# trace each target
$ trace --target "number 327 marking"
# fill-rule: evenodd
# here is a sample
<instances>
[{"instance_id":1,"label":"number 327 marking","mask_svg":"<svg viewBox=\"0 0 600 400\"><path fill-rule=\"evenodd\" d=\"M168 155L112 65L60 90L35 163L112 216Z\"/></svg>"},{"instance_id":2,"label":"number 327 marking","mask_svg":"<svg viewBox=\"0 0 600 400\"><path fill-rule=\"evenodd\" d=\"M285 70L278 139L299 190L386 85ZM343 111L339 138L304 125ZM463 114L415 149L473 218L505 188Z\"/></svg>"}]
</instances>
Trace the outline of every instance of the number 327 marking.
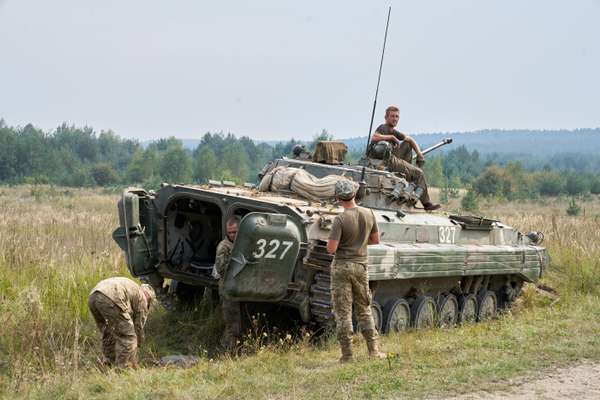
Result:
<instances>
[{"instance_id":1,"label":"number 327 marking","mask_svg":"<svg viewBox=\"0 0 600 400\"><path fill-rule=\"evenodd\" d=\"M455 242L456 227L443 226L439 226L439 241L440 243L449 244L454 244Z\"/></svg>"},{"instance_id":2,"label":"number 327 marking","mask_svg":"<svg viewBox=\"0 0 600 400\"><path fill-rule=\"evenodd\" d=\"M259 239L256 243L257 248L255 252L252 253L253 257L257 258L274 259L278 259L282 260L285 256L294 243L293 241L281 241L277 239L273 239L267 244L267 240L263 239ZM269 248L267 252L267 247Z\"/></svg>"}]
</instances>

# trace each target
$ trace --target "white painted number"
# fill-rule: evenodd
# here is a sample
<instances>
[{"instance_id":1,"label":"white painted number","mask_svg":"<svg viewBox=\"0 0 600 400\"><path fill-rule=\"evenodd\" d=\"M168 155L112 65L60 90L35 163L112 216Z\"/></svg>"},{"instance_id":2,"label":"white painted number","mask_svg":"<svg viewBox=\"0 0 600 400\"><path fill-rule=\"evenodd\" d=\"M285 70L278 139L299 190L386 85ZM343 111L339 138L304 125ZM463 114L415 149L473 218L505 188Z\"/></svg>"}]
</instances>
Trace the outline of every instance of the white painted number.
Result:
<instances>
[{"instance_id":1,"label":"white painted number","mask_svg":"<svg viewBox=\"0 0 600 400\"><path fill-rule=\"evenodd\" d=\"M442 226L440 227L439 228L439 241L440 243L449 244L454 244L455 242L456 227Z\"/></svg>"},{"instance_id":2,"label":"white painted number","mask_svg":"<svg viewBox=\"0 0 600 400\"><path fill-rule=\"evenodd\" d=\"M281 244L279 240L275 239L274 239L270 241L269 246L272 246L271 250L265 255L265 258L274 259L276 258L276 252L279 248Z\"/></svg>"},{"instance_id":3,"label":"white painted number","mask_svg":"<svg viewBox=\"0 0 600 400\"><path fill-rule=\"evenodd\" d=\"M287 247L283 250L283 251L280 257L280 259L283 259L290 248L293 246L294 242L292 241L283 241L282 244Z\"/></svg>"},{"instance_id":4,"label":"white painted number","mask_svg":"<svg viewBox=\"0 0 600 400\"><path fill-rule=\"evenodd\" d=\"M269 242L268 245L270 247L269 251L265 253L267 245L267 241L264 239L259 239L256 243L257 248L253 255L255 258L278 259L282 260L286 254L293 245L295 243L292 241L279 241L278 239L274 239ZM280 254L276 254L282 245L284 246Z\"/></svg>"},{"instance_id":5,"label":"white painted number","mask_svg":"<svg viewBox=\"0 0 600 400\"><path fill-rule=\"evenodd\" d=\"M264 256L265 250L266 243L267 243L265 239L259 239L256 244L258 247L257 252L254 252L253 255L256 258L260 258Z\"/></svg>"}]
</instances>

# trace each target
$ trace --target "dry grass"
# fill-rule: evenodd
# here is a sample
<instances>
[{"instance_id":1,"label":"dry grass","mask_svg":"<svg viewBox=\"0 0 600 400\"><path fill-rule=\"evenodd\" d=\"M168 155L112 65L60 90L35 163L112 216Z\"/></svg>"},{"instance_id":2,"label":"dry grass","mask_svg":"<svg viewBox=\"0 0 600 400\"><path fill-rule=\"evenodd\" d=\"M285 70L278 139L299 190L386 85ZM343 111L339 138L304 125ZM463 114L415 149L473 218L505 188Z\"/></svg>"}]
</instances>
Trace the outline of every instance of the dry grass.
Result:
<instances>
[{"instance_id":1,"label":"dry grass","mask_svg":"<svg viewBox=\"0 0 600 400\"><path fill-rule=\"evenodd\" d=\"M384 348L393 354L388 361L374 362L366 360L363 344L359 345L359 362L341 367L336 361L337 349L333 341L314 348L302 342L265 345L258 341L254 354L235 360L226 359L212 360L204 353L218 337L220 320L205 310L175 315L160 310L151 316L148 327L149 341L141 355L147 368L120 374L97 371L98 336L86 305L88 292L98 280L115 275L128 275L122 254L110 237L116 225L116 196L96 191L19 186L0 188L0 321L0 397L57 398L356 398L421 397L437 393L465 391L475 386L578 358L600 359L600 340L596 334L600 325L599 301L600 275L600 200L593 199L583 203L585 216L566 217L567 199L545 199L544 203L484 202L481 206L483 215L496 217L522 231L543 230L553 262L545 280L560 290L562 301L552 306L533 291L527 291L515 311L493 322L444 331L414 332L383 338ZM155 356L175 352L189 352L203 356L200 365L187 369L151 367Z\"/></svg>"}]
</instances>

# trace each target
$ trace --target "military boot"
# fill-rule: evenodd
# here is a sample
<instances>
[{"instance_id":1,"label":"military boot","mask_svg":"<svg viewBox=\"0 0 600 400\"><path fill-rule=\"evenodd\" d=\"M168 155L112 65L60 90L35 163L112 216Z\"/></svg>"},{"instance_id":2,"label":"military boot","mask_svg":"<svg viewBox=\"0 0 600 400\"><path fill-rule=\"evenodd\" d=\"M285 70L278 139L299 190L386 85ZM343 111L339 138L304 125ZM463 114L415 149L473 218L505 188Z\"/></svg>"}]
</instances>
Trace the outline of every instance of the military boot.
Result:
<instances>
[{"instance_id":1,"label":"military boot","mask_svg":"<svg viewBox=\"0 0 600 400\"><path fill-rule=\"evenodd\" d=\"M349 337L349 339L339 339L342 355L339 360L340 363L344 363L351 362L353 359L352 346L352 341Z\"/></svg>"},{"instance_id":2,"label":"military boot","mask_svg":"<svg viewBox=\"0 0 600 400\"><path fill-rule=\"evenodd\" d=\"M367 345L369 357L373 358L377 358L381 359L386 358L386 355L379 350L378 339L378 333L374 330L366 330L362 332L365 339Z\"/></svg>"}]
</instances>

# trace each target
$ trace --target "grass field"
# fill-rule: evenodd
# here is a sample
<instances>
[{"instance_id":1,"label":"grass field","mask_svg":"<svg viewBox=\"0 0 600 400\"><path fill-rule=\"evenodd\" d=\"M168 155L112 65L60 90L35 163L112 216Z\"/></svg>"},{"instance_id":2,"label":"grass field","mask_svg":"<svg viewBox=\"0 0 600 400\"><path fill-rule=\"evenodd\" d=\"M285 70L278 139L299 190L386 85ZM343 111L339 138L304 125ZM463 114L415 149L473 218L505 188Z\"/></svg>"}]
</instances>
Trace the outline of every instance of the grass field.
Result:
<instances>
[{"instance_id":1,"label":"grass field","mask_svg":"<svg viewBox=\"0 0 600 400\"><path fill-rule=\"evenodd\" d=\"M128 275L123 256L110 236L116 225L116 195L95 190L19 186L0 188L0 383L0 397L9 398L125 399L280 398L316 399L361 398L419 398L466 392L475 388L502 387L503 380L580 359L600 359L600 201L597 197L580 200L585 213L576 217L566 217L567 199L549 199L521 204L514 202L482 201L482 215L499 218L522 231L544 230L552 261L544 281L559 291L561 300L554 302L528 287L512 312L493 321L446 330L416 331L384 337L382 347L389 355L386 361L367 360L363 343L358 339L356 363L343 365L337 364L338 350L333 340L314 346L304 340L248 340L252 351L238 359L214 357L207 352L219 337L221 325L218 315L212 315L205 310L175 314L159 309L151 315L147 328L148 341L141 352L142 369L120 373L99 370L99 337L87 308L87 295L98 280L115 275ZM201 355L201 362L190 368L158 367L153 364L159 356L179 353ZM448 209L458 208L458 201L454 198Z\"/></svg>"}]
</instances>

